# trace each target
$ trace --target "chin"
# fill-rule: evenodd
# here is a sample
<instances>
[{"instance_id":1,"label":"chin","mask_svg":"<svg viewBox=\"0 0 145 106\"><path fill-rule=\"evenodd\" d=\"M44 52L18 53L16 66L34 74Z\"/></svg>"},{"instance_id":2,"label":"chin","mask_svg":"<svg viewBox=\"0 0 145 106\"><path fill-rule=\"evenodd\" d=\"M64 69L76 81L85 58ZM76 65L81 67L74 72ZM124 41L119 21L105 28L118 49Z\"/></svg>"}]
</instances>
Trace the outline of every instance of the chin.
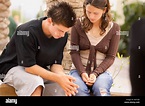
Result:
<instances>
[{"instance_id":1,"label":"chin","mask_svg":"<svg viewBox=\"0 0 145 106\"><path fill-rule=\"evenodd\" d=\"M90 21L94 24L96 21Z\"/></svg>"},{"instance_id":2,"label":"chin","mask_svg":"<svg viewBox=\"0 0 145 106\"><path fill-rule=\"evenodd\" d=\"M53 37L56 39L62 38L60 37Z\"/></svg>"}]
</instances>

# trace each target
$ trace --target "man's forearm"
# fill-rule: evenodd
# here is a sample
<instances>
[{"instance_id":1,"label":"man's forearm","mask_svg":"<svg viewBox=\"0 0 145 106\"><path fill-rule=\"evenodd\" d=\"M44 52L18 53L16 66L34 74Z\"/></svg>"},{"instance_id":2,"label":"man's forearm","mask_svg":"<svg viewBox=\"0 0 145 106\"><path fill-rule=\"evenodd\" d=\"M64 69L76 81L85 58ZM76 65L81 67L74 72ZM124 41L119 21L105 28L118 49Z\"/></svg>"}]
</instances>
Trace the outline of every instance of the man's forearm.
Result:
<instances>
[{"instance_id":1,"label":"man's forearm","mask_svg":"<svg viewBox=\"0 0 145 106\"><path fill-rule=\"evenodd\" d=\"M51 71L55 73L64 74L65 74L64 71L64 69L62 65L57 64L53 64L51 67Z\"/></svg>"},{"instance_id":2,"label":"man's forearm","mask_svg":"<svg viewBox=\"0 0 145 106\"><path fill-rule=\"evenodd\" d=\"M32 74L37 75L47 80L49 80L57 82L59 76L57 76L59 75L55 73L47 70L43 68L38 65L33 65L35 66L27 67L26 66L25 71ZM58 69L56 68L54 67L54 69Z\"/></svg>"}]
</instances>

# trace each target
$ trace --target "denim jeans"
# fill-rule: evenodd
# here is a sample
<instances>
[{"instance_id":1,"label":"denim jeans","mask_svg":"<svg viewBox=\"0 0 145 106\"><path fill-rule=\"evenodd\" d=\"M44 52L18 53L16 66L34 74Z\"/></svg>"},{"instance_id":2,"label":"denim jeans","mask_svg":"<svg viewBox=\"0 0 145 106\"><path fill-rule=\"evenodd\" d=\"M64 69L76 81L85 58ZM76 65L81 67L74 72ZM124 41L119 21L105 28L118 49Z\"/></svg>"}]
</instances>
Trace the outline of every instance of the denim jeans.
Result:
<instances>
[{"instance_id":1,"label":"denim jeans","mask_svg":"<svg viewBox=\"0 0 145 106\"><path fill-rule=\"evenodd\" d=\"M98 76L95 82L91 87L87 86L83 80L82 79L80 75L79 75L77 70L71 70L69 74L74 77L76 78L76 79L75 83L79 85L78 92L76 95L77 96L91 96L92 93L92 96L110 96L110 89L113 83L113 80L111 74L108 72L107 71L103 73Z\"/></svg>"}]
</instances>

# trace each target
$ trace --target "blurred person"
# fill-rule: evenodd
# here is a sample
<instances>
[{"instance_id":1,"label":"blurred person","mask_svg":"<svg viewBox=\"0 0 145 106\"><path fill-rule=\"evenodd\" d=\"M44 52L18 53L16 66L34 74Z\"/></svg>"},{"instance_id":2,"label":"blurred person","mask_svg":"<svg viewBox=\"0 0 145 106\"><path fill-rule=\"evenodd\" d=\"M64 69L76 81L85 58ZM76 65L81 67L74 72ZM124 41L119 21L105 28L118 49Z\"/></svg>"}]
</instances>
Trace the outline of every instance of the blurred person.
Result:
<instances>
[{"instance_id":1,"label":"blurred person","mask_svg":"<svg viewBox=\"0 0 145 106\"><path fill-rule=\"evenodd\" d=\"M11 38L13 35L17 27L17 24L12 16L11 16L8 18L10 22L9 26L8 24L9 30L9 34L8 35L10 39L11 39Z\"/></svg>"},{"instance_id":2,"label":"blurred person","mask_svg":"<svg viewBox=\"0 0 145 106\"><path fill-rule=\"evenodd\" d=\"M129 49L130 57L130 66L129 66L131 86L132 91L131 92L131 96L145 96L145 41L144 43L145 35L145 18L142 18L138 20L133 23L132 25L129 33L130 41L129 45L130 45Z\"/></svg>"},{"instance_id":3,"label":"blurred person","mask_svg":"<svg viewBox=\"0 0 145 106\"><path fill-rule=\"evenodd\" d=\"M14 19L17 25L18 26L22 24L20 21L20 15L16 15L18 14L14 15Z\"/></svg>"},{"instance_id":4,"label":"blurred person","mask_svg":"<svg viewBox=\"0 0 145 106\"><path fill-rule=\"evenodd\" d=\"M44 81L47 80L55 82L61 86L64 91L66 96L76 95L74 94L78 92L77 91L78 85L72 82L76 79L69 75L66 75L62 66L63 52L65 46L68 38L68 33L67 33L74 24L75 24L76 20L76 15L71 5L70 5L66 2L59 2L55 5L51 5L53 6L48 10L47 15L47 17L43 17L39 19L32 20L18 26L13 36L8 44L7 44L0 57L0 74L5 74L5 77L2 79L4 84L5 83L6 83L15 88L15 91L18 96L41 96L42 94L43 89L45 88Z\"/></svg>"},{"instance_id":5,"label":"blurred person","mask_svg":"<svg viewBox=\"0 0 145 106\"><path fill-rule=\"evenodd\" d=\"M71 50L70 52L72 60L72 65L71 69L70 74L71 75L76 78L75 84L79 85L78 92L75 96L88 96L92 95L97 96L110 96L110 89L113 83L113 80L111 74L107 70L113 63L116 56L117 51L120 38L120 27L117 23L113 22L110 13L109 14L110 9L110 5L109 0L85 0L84 3L83 7L84 11L84 16L78 19L75 25L72 27L71 32Z\"/></svg>"}]
</instances>

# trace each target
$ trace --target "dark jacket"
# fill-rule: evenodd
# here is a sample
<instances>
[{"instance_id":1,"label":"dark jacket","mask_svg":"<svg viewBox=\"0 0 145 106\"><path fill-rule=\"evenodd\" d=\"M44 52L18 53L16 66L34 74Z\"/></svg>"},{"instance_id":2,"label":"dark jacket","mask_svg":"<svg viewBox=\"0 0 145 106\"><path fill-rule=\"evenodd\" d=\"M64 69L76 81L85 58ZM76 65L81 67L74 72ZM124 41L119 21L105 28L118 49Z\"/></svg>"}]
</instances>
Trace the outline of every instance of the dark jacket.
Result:
<instances>
[{"instance_id":1,"label":"dark jacket","mask_svg":"<svg viewBox=\"0 0 145 106\"><path fill-rule=\"evenodd\" d=\"M131 95L134 96L145 96L145 40L144 42L145 38L145 18L140 20L135 21L131 27L129 34L130 38L130 44L129 42L130 48L129 47L130 58L130 77L132 90Z\"/></svg>"}]
</instances>

